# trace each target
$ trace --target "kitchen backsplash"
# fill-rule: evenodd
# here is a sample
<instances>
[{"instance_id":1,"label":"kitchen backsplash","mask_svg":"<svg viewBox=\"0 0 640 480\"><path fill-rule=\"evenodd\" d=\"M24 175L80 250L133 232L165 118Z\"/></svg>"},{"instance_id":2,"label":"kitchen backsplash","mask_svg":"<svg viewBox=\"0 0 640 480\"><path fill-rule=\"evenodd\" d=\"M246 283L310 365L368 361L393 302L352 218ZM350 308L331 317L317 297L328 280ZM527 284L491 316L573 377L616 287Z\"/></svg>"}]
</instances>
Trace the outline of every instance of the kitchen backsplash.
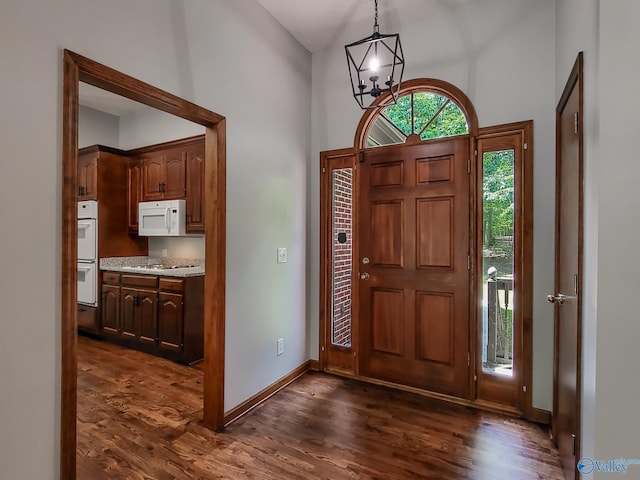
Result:
<instances>
[{"instance_id":1,"label":"kitchen backsplash","mask_svg":"<svg viewBox=\"0 0 640 480\"><path fill-rule=\"evenodd\" d=\"M205 237L149 237L149 257L162 257L164 256L176 258L186 258L201 259L206 258L205 247ZM163 249L166 249L166 255L163 255Z\"/></svg>"}]
</instances>

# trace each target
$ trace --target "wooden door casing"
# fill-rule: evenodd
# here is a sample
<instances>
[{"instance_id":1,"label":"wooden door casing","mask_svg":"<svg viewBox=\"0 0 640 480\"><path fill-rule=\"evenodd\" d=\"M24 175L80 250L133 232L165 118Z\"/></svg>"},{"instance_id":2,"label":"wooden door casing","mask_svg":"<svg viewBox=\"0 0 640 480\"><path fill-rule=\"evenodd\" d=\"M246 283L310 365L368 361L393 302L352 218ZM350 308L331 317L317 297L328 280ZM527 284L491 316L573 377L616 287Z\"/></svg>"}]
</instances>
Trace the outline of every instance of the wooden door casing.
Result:
<instances>
[{"instance_id":1,"label":"wooden door casing","mask_svg":"<svg viewBox=\"0 0 640 480\"><path fill-rule=\"evenodd\" d=\"M554 407L552 428L554 440L559 450L566 479L577 479L580 475L575 467L580 456L581 368L581 344L582 328L581 324L582 284L583 217L582 206L583 153L582 114L582 54L579 54L557 110L556 207L556 228L555 287L553 295L563 295L563 302L555 304Z\"/></svg>"},{"instance_id":2,"label":"wooden door casing","mask_svg":"<svg viewBox=\"0 0 640 480\"><path fill-rule=\"evenodd\" d=\"M360 309L359 313L360 375L465 398L469 398L469 337L470 323L469 300L470 295L469 272L470 248L469 221L469 137L461 137L416 145L380 148L366 151L360 164L359 245L358 272L368 278L359 280Z\"/></svg>"}]
</instances>

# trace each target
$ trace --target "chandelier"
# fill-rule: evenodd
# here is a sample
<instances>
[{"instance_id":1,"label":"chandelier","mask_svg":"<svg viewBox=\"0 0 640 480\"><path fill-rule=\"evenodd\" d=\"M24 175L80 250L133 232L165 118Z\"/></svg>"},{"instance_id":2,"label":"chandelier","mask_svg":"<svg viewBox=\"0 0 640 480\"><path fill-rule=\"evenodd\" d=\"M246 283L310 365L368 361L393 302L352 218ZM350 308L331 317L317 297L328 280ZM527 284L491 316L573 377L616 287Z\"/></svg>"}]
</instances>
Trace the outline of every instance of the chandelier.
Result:
<instances>
[{"instance_id":1,"label":"chandelier","mask_svg":"<svg viewBox=\"0 0 640 480\"><path fill-rule=\"evenodd\" d=\"M399 34L383 34L379 33L378 12L378 0L375 0L375 15L372 35L345 46L350 78L354 97L362 109L378 108L378 105L371 105L384 93L390 93L393 102L385 102L385 106L396 103L404 69L404 58ZM399 85L395 90L394 85Z\"/></svg>"}]
</instances>

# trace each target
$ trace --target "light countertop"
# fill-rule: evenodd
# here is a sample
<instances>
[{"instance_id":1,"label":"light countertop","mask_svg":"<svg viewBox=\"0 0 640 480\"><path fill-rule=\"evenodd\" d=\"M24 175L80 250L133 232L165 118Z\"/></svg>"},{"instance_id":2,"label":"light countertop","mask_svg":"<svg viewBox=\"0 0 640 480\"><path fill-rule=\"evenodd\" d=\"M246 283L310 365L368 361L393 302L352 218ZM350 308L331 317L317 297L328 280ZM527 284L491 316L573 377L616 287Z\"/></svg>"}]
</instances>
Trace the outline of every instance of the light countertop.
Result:
<instances>
[{"instance_id":1,"label":"light countertop","mask_svg":"<svg viewBox=\"0 0 640 480\"><path fill-rule=\"evenodd\" d=\"M149 274L159 276L182 277L202 276L205 272L204 259L165 258L159 257L137 256L133 257L119 257L101 258L99 264L100 270L127 273Z\"/></svg>"}]
</instances>

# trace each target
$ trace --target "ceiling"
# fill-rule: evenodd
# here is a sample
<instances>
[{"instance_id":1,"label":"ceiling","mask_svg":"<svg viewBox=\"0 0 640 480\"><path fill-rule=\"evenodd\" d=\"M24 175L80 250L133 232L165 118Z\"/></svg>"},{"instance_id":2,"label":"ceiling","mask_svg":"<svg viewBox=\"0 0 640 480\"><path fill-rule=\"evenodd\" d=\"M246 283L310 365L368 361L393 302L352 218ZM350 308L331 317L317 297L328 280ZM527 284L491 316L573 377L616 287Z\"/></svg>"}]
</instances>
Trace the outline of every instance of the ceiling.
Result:
<instances>
[{"instance_id":1,"label":"ceiling","mask_svg":"<svg viewBox=\"0 0 640 480\"><path fill-rule=\"evenodd\" d=\"M353 42L371 34L373 30L374 10L374 0L256 0L304 46L312 53L318 52L328 48ZM379 24L381 33L398 33L400 26L429 16L436 9L453 9L478 0L379 0Z\"/></svg>"}]
</instances>

